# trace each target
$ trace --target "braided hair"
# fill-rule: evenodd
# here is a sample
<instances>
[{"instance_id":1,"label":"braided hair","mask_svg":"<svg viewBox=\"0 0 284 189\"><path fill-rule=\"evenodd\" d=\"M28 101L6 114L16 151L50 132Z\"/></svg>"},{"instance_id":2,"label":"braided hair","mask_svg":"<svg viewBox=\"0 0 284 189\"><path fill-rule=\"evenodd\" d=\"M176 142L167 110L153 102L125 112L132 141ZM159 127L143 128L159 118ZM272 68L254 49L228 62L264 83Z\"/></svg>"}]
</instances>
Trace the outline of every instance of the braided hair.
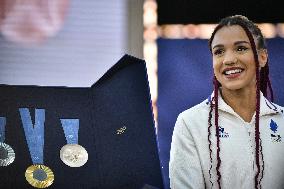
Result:
<instances>
[{"instance_id":1,"label":"braided hair","mask_svg":"<svg viewBox=\"0 0 284 189\"><path fill-rule=\"evenodd\" d=\"M259 125L260 103L260 90L266 98L270 93L270 99L273 103L273 93L269 76L269 67L268 62L263 66L259 72L259 62L258 58L257 49L267 49L266 45L265 40L259 28L253 22L249 20L244 16L238 15L223 18L214 30L209 40L209 48L212 54L212 41L217 31L226 26L230 26L237 25L242 27L249 39L252 49L254 57L255 62L256 86L256 103L255 126L255 156L256 162L257 172L255 176L255 188L261 187L261 181L263 176L264 166L263 156L262 149L261 141L259 131ZM220 168L221 164L220 153L220 142L218 120L219 115L218 112L218 90L221 84L214 75L213 79L214 89L214 96L210 103L210 109L208 119L208 139L209 145L210 159L211 165L209 171L211 186L213 185L211 180L212 162L212 144L211 140L212 116L213 109L214 109L215 119L215 125L217 141L217 164L216 168L217 174L217 182L220 189L221 187L221 177ZM260 169L260 158L259 151L261 155L262 169ZM255 38L258 44L255 44L254 39ZM215 102L213 105L213 101Z\"/></svg>"}]
</instances>

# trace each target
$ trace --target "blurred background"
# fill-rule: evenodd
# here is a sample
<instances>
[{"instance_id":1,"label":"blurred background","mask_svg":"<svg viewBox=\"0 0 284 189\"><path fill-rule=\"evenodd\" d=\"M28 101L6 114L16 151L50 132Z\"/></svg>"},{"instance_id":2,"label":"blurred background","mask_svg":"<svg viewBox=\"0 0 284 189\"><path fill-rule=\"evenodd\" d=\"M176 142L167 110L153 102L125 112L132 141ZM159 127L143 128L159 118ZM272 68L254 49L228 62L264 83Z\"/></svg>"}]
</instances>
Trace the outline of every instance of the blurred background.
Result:
<instances>
[{"instance_id":1,"label":"blurred background","mask_svg":"<svg viewBox=\"0 0 284 189\"><path fill-rule=\"evenodd\" d=\"M0 84L21 85L88 87L94 83L113 65L125 54L129 54L145 60L147 69L157 133L161 164L165 184L165 188L169 188L168 169L169 154L172 132L177 117L179 113L199 103L209 96L213 90L212 83L212 60L207 44L208 39L217 22L223 17L236 14L242 14L258 24L267 39L272 84L275 95L275 102L283 106L284 102L283 76L284 66L284 12L278 4L269 0L250 1L238 0L233 2L224 0L218 1L202 0L198 1L188 0L178 0L174 1L166 0L110 0L106 1L90 0L0 0Z\"/></svg>"}]
</instances>

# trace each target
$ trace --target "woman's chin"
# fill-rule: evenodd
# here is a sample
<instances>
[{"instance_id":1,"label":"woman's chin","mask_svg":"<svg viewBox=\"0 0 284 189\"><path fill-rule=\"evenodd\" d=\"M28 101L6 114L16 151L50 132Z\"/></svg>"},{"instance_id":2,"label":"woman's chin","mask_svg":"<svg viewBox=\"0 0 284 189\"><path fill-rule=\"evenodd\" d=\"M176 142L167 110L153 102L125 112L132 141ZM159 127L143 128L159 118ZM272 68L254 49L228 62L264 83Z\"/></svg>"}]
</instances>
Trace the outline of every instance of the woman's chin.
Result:
<instances>
[{"instance_id":1,"label":"woman's chin","mask_svg":"<svg viewBox=\"0 0 284 189\"><path fill-rule=\"evenodd\" d=\"M222 84L222 88L226 90L239 90L245 87L244 86L242 83L235 82L231 82L233 83L226 84Z\"/></svg>"}]
</instances>

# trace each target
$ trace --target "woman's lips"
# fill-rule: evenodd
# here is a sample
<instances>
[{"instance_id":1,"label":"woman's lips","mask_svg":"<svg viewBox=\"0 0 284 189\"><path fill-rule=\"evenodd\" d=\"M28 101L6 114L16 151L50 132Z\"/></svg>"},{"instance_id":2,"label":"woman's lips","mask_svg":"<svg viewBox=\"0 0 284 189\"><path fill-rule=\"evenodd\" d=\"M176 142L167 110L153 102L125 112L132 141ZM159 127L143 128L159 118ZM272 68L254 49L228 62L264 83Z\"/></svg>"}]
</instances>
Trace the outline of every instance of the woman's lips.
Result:
<instances>
[{"instance_id":1,"label":"woman's lips","mask_svg":"<svg viewBox=\"0 0 284 189\"><path fill-rule=\"evenodd\" d=\"M224 74L226 78L231 79L233 79L238 77L242 74L244 70L243 68L235 67L233 68L229 68L225 69L222 73Z\"/></svg>"},{"instance_id":2,"label":"woman's lips","mask_svg":"<svg viewBox=\"0 0 284 189\"><path fill-rule=\"evenodd\" d=\"M225 75L225 77L229 79L233 79L239 77L242 73L243 72L239 73L236 73L228 75Z\"/></svg>"}]
</instances>

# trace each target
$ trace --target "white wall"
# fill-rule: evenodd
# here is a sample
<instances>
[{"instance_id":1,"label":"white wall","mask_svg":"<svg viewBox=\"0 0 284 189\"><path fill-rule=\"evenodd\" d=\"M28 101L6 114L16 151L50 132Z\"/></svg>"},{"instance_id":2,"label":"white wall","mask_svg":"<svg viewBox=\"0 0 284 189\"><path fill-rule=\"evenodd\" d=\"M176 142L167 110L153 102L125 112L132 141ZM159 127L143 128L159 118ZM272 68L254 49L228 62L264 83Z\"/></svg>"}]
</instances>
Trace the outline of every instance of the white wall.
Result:
<instances>
[{"instance_id":1,"label":"white wall","mask_svg":"<svg viewBox=\"0 0 284 189\"><path fill-rule=\"evenodd\" d=\"M27 85L67 86L90 86L98 79L115 63L126 53L132 54L141 58L142 54L143 31L142 20L142 10L137 11L129 11L129 8L140 6L142 8L143 1L137 0L137 4L130 0L109 0L105 1L97 0L70 0L71 5L65 21L63 29L54 37L49 39L41 46L26 47L8 41L1 36L0 39L0 83L8 84ZM129 35L134 30L136 30L136 34Z\"/></svg>"}]
</instances>

